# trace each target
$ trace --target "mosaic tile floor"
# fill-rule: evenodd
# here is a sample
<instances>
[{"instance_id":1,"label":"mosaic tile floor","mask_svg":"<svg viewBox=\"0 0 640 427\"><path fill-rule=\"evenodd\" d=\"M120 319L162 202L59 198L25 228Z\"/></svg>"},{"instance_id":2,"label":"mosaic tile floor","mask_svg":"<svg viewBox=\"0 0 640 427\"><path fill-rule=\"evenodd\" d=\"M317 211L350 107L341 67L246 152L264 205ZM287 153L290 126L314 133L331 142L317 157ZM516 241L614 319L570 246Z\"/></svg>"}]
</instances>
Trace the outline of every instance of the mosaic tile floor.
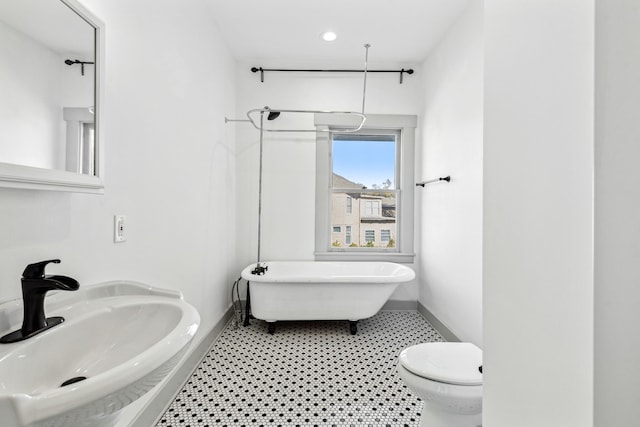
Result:
<instances>
[{"instance_id":1,"label":"mosaic tile floor","mask_svg":"<svg viewBox=\"0 0 640 427\"><path fill-rule=\"evenodd\" d=\"M178 426L306 426L391 426L418 426L423 403L409 391L398 376L395 368L399 352L412 344L444 340L419 313L414 311L382 311L373 317L359 322L357 335L350 335L348 322L327 321L317 322L278 322L275 334L268 334L265 322L253 319L248 327L227 326L159 422L157 427Z\"/></svg>"}]
</instances>

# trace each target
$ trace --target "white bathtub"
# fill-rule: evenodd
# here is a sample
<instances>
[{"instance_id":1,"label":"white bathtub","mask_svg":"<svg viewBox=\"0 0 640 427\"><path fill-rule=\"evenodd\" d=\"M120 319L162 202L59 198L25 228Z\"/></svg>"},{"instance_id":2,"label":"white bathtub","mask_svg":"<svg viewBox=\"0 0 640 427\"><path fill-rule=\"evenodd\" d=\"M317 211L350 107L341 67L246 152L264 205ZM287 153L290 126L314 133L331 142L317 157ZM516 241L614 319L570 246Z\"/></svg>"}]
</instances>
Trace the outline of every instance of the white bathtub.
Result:
<instances>
[{"instance_id":1,"label":"white bathtub","mask_svg":"<svg viewBox=\"0 0 640 427\"><path fill-rule=\"evenodd\" d=\"M356 321L374 316L379 311L399 284L412 280L415 276L414 270L403 265L387 262L350 262L279 261L260 263L268 269L261 275L251 274L257 264L248 265L242 272L242 278L249 281L247 298L250 303L250 310L253 317L269 322L269 332L273 333L276 321L287 320L346 320L350 321L352 335L356 333Z\"/></svg>"}]
</instances>

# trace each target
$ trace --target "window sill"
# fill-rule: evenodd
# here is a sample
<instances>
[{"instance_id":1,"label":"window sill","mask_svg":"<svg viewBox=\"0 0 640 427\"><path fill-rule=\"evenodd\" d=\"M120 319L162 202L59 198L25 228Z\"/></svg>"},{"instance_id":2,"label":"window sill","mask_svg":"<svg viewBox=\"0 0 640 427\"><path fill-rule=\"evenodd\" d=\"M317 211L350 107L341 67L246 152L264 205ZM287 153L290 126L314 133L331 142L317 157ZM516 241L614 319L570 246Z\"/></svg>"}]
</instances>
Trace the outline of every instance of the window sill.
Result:
<instances>
[{"instance_id":1,"label":"window sill","mask_svg":"<svg viewBox=\"0 0 640 427\"><path fill-rule=\"evenodd\" d=\"M414 263L415 253L378 253L356 252L315 252L315 261L383 261L401 263Z\"/></svg>"}]
</instances>

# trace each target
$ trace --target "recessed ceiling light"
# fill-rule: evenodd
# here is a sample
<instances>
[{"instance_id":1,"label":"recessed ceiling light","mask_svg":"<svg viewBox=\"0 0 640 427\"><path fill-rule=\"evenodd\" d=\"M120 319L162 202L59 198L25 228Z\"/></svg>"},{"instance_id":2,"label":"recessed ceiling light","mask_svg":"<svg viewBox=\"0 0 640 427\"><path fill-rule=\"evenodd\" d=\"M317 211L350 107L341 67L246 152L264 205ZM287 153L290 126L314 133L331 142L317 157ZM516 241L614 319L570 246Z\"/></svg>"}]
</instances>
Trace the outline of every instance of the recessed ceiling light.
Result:
<instances>
[{"instance_id":1,"label":"recessed ceiling light","mask_svg":"<svg viewBox=\"0 0 640 427\"><path fill-rule=\"evenodd\" d=\"M337 36L335 32L330 31L326 31L321 34L321 37L326 41L332 41L336 40Z\"/></svg>"}]
</instances>

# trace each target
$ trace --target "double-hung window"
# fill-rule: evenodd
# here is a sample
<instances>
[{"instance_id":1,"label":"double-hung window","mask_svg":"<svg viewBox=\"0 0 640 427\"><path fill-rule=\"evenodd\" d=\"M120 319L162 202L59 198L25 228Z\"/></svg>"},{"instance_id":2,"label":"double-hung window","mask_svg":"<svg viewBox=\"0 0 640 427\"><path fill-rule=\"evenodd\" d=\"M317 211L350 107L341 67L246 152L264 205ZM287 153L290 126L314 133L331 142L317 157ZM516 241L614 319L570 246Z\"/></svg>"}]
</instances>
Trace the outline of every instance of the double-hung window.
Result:
<instances>
[{"instance_id":1,"label":"double-hung window","mask_svg":"<svg viewBox=\"0 0 640 427\"><path fill-rule=\"evenodd\" d=\"M414 142L415 116L368 115L364 127L356 132L339 132L342 127L349 126L334 115L316 115L316 124L321 128L317 138L316 223L316 260L368 260L385 259L402 262L413 262L413 242ZM338 226L348 232L339 235L334 232Z\"/></svg>"},{"instance_id":2,"label":"double-hung window","mask_svg":"<svg viewBox=\"0 0 640 427\"><path fill-rule=\"evenodd\" d=\"M401 168L399 163L400 131L391 129L367 129L354 133L342 133L336 132L331 134L331 174L330 221L335 229L338 224L351 227L356 237L348 245L346 241L332 244L331 249L348 247L347 251L357 252L359 247L370 252L373 247L378 252L397 252L396 248L390 249L374 236L379 235L381 229L391 229L395 232L397 224L397 202L399 193L397 176ZM343 206L348 205L349 200L358 207L351 215L343 215Z\"/></svg>"},{"instance_id":3,"label":"double-hung window","mask_svg":"<svg viewBox=\"0 0 640 427\"><path fill-rule=\"evenodd\" d=\"M365 242L368 244L373 244L375 241L375 230L365 230L364 237L365 235Z\"/></svg>"}]
</instances>

